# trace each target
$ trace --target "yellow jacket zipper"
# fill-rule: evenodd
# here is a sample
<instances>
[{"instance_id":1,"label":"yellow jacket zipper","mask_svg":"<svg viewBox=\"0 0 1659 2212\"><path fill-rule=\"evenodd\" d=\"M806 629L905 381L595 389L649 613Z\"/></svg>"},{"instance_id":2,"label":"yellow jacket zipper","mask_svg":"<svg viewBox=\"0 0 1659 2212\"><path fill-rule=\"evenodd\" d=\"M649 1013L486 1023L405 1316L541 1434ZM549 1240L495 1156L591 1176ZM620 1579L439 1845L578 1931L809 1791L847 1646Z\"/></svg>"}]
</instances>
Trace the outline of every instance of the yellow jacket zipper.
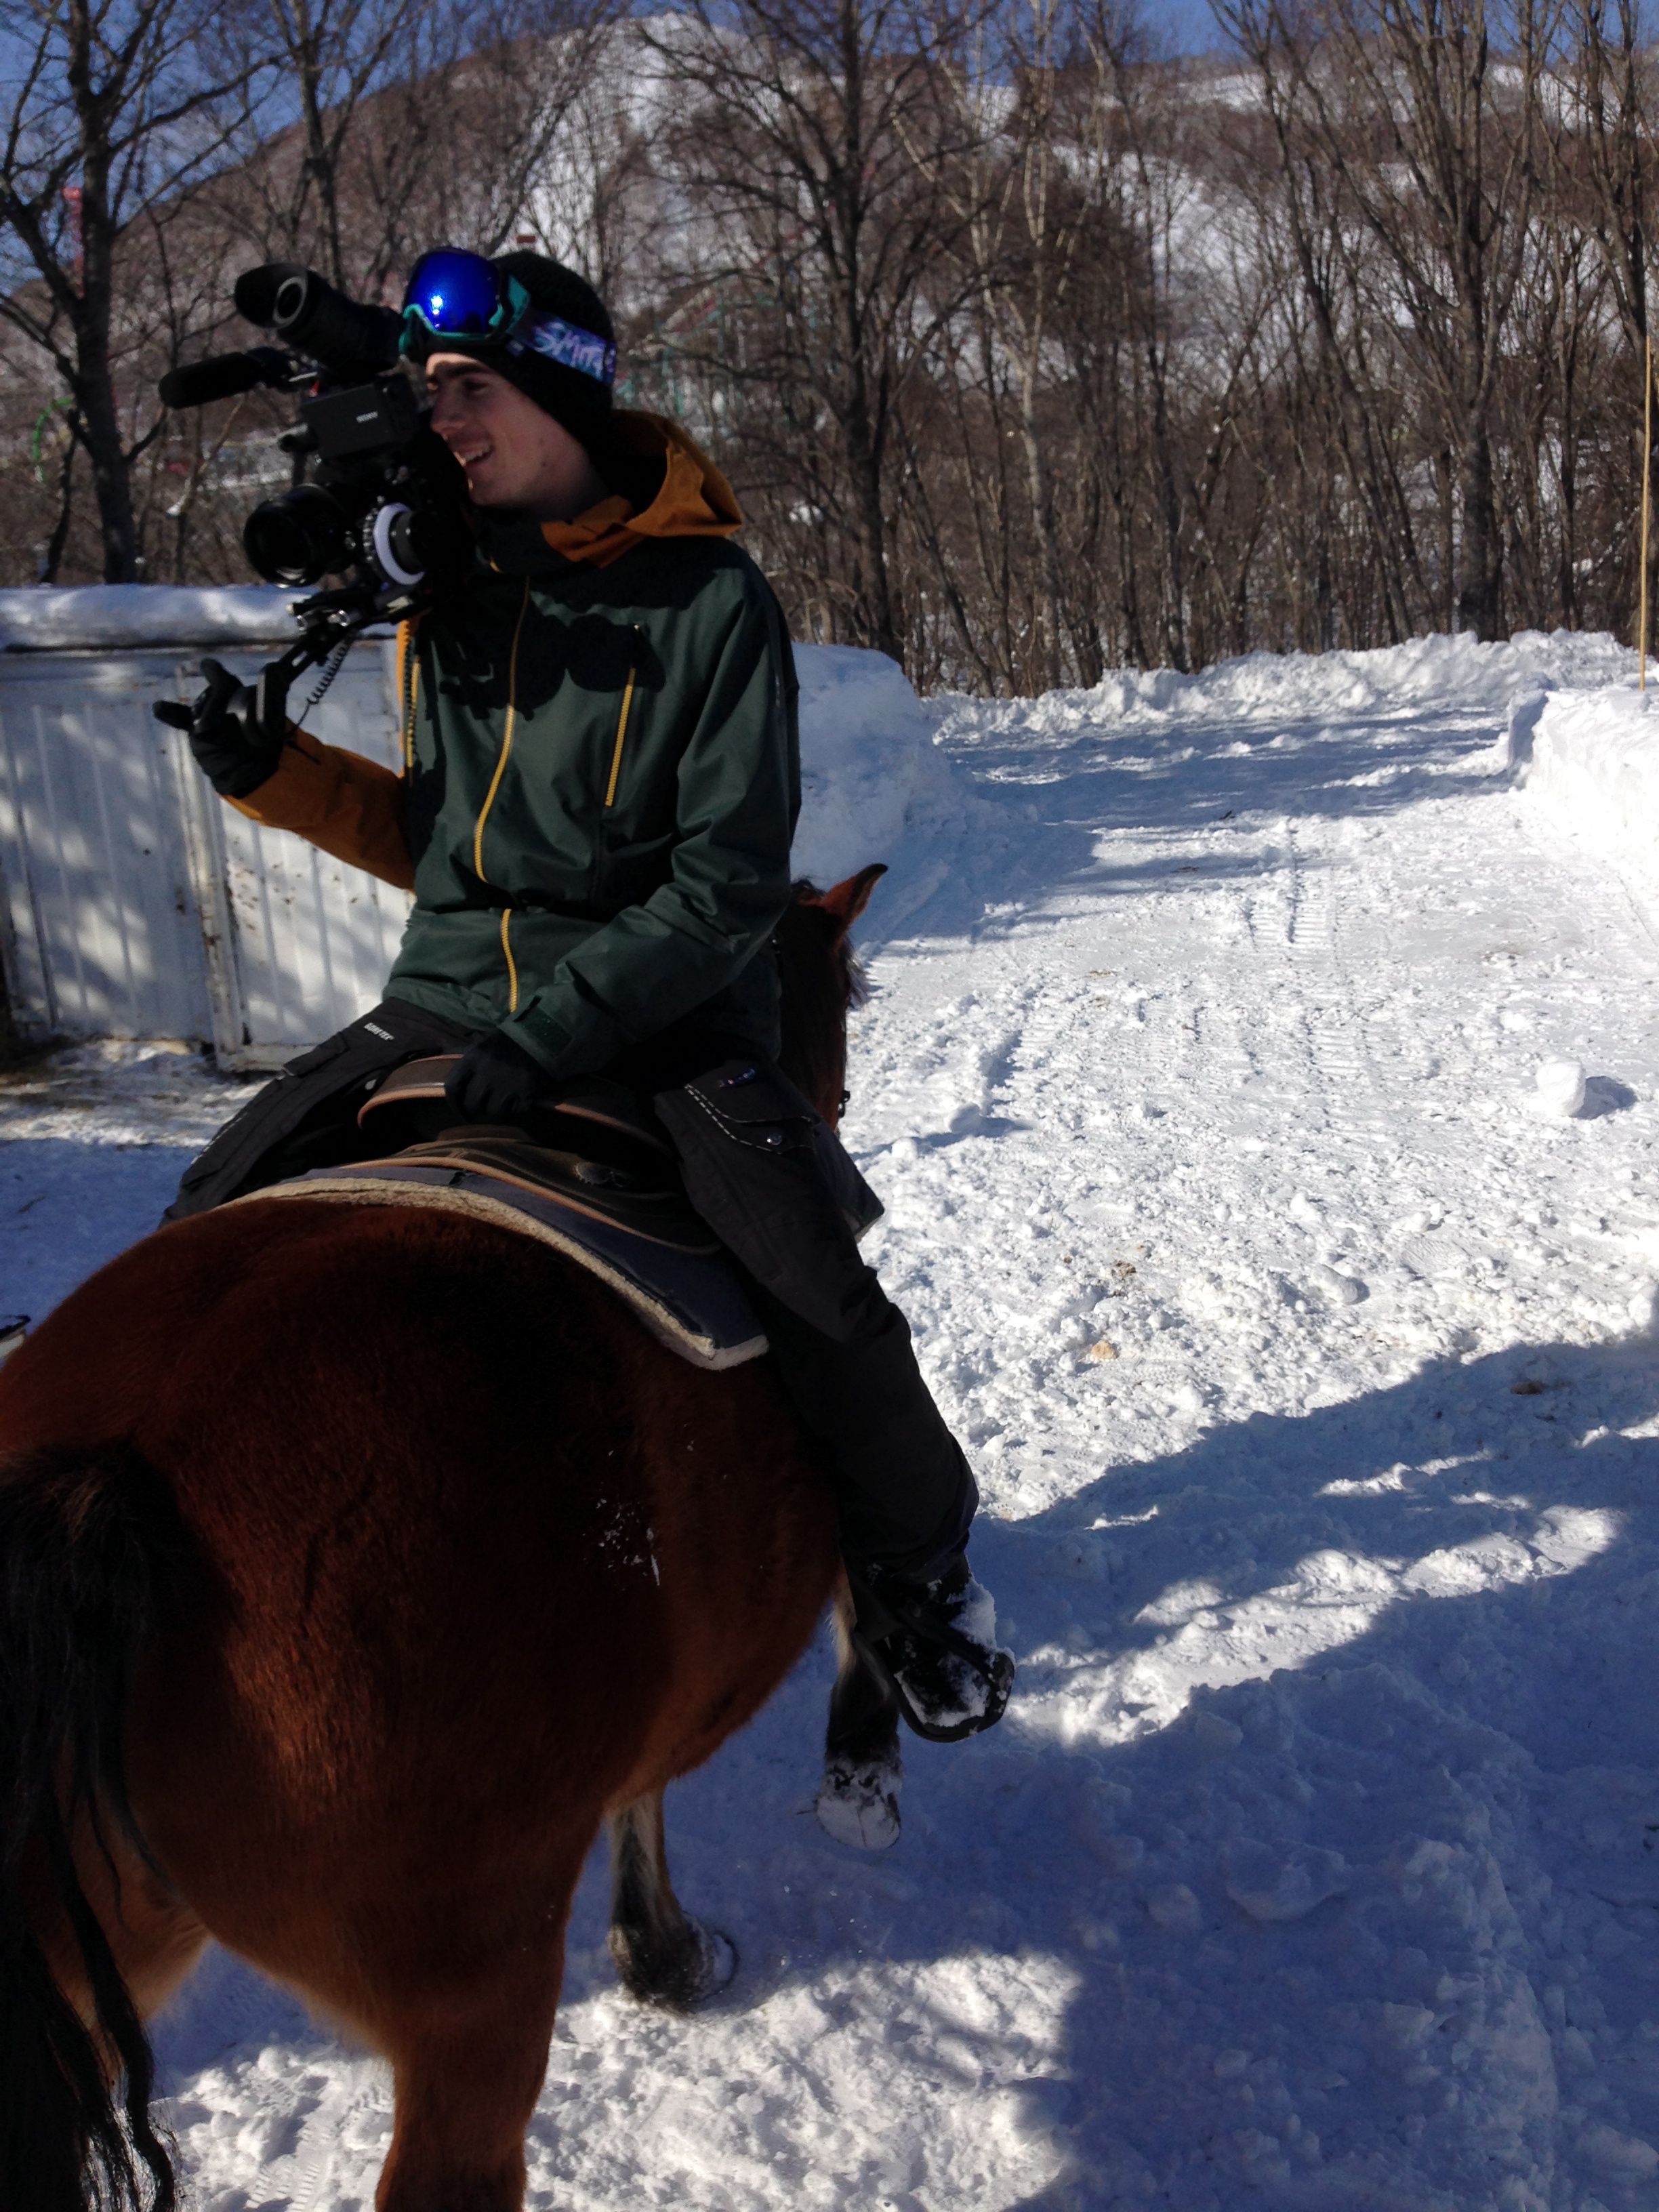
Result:
<instances>
[{"instance_id":1,"label":"yellow jacket zipper","mask_svg":"<svg viewBox=\"0 0 1659 2212\"><path fill-rule=\"evenodd\" d=\"M530 580L526 579L513 640L509 664L508 698L502 744L489 787L475 826L473 856L475 872L482 882L489 883L483 865L483 839L485 825L501 786L512 749L516 712L516 672L520 639L530 601ZM519 994L518 975L510 943L511 906L504 905L501 910L501 937L509 983L509 1012L516 1012Z\"/></svg>"},{"instance_id":2,"label":"yellow jacket zipper","mask_svg":"<svg viewBox=\"0 0 1659 2212\"><path fill-rule=\"evenodd\" d=\"M507 969L509 982L509 1013L516 1012L519 997L519 976L510 943L510 921L513 909L505 906L501 911L501 933L503 951Z\"/></svg>"},{"instance_id":3,"label":"yellow jacket zipper","mask_svg":"<svg viewBox=\"0 0 1659 2212\"><path fill-rule=\"evenodd\" d=\"M512 750L516 710L516 670L520 640L530 599L530 581L526 578L521 605L514 634L509 665L508 698L502 744L489 787L475 825L473 852L474 871L481 881L489 883L483 864L483 839L485 825L501 786Z\"/></svg>"},{"instance_id":4,"label":"yellow jacket zipper","mask_svg":"<svg viewBox=\"0 0 1659 2212\"><path fill-rule=\"evenodd\" d=\"M619 719L609 779L604 805L605 811L610 811L614 805L623 754L626 733L637 674L637 652L631 658Z\"/></svg>"},{"instance_id":5,"label":"yellow jacket zipper","mask_svg":"<svg viewBox=\"0 0 1659 2212\"><path fill-rule=\"evenodd\" d=\"M403 714L403 756L405 777L412 777L415 767L415 731L420 665L416 651L416 631L422 616L417 615L400 625L398 635L398 686Z\"/></svg>"}]
</instances>

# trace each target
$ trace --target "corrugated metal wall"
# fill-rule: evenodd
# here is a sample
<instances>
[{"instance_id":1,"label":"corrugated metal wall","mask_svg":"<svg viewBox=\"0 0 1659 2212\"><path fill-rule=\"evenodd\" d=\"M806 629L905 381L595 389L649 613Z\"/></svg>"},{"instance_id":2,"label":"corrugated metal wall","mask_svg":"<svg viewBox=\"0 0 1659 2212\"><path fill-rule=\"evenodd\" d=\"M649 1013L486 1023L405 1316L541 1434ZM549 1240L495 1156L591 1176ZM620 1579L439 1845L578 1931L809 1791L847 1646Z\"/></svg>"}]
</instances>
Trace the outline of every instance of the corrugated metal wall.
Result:
<instances>
[{"instance_id":1,"label":"corrugated metal wall","mask_svg":"<svg viewBox=\"0 0 1659 2212\"><path fill-rule=\"evenodd\" d=\"M285 835L262 831L218 801L195 764L185 737L153 720L152 702L194 694L202 647L166 647L0 652L0 936L14 1019L34 1036L170 1036L210 1043L227 1067L272 1066L352 1019L377 1000L410 908L407 896ZM398 764L393 648L389 640L363 640L354 646L322 705L305 718L316 736ZM293 634L276 631L269 646L207 644L228 666L248 676Z\"/></svg>"}]
</instances>

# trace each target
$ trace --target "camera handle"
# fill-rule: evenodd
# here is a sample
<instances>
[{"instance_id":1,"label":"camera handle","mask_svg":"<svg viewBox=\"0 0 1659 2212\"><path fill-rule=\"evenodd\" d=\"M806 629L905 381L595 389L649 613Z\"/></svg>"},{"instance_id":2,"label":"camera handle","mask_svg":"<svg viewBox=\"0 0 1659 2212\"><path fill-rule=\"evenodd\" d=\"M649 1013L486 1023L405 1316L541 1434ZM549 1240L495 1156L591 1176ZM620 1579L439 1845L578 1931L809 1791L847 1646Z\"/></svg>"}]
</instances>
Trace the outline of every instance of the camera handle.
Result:
<instances>
[{"instance_id":1,"label":"camera handle","mask_svg":"<svg viewBox=\"0 0 1659 2212\"><path fill-rule=\"evenodd\" d=\"M278 658L263 665L255 679L253 727L263 734L288 736L288 696L295 680L307 668L327 663L324 681L307 707L313 706L331 684L349 645L370 625L411 614L427 601L424 588L362 580L341 588L319 593L292 609L301 627L301 636ZM193 709L179 702L164 701L152 707L155 718L170 726L188 730L193 726Z\"/></svg>"},{"instance_id":2,"label":"camera handle","mask_svg":"<svg viewBox=\"0 0 1659 2212\"><path fill-rule=\"evenodd\" d=\"M315 707L331 686L355 637L373 620L373 614L353 620L337 616L327 627L308 624L300 640L277 659L263 665L255 684L255 725L262 732L288 734L288 698L293 683L307 667L324 665L322 682L299 711L304 714Z\"/></svg>"},{"instance_id":3,"label":"camera handle","mask_svg":"<svg viewBox=\"0 0 1659 2212\"><path fill-rule=\"evenodd\" d=\"M333 649L334 640L318 640L306 635L276 659L264 665L260 670L255 685L255 722L259 730L269 734L287 733L287 700L293 683L304 670L327 658Z\"/></svg>"},{"instance_id":4,"label":"camera handle","mask_svg":"<svg viewBox=\"0 0 1659 2212\"><path fill-rule=\"evenodd\" d=\"M307 668L330 658L338 640L307 634L275 660L263 665L256 679L253 727L263 735L287 734L287 698L294 681ZM152 709L155 719L170 726L189 731L194 721L193 709L180 702L164 701L156 703Z\"/></svg>"}]
</instances>

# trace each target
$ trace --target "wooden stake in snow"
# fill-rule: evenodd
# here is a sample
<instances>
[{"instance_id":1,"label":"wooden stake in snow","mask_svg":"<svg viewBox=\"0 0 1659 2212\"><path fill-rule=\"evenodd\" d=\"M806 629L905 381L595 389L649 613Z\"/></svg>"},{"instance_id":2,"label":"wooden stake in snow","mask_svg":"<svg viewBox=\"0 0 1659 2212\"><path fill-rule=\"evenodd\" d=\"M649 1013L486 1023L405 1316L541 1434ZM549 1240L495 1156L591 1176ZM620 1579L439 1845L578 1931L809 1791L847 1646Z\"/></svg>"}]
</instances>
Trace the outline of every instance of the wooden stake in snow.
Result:
<instances>
[{"instance_id":1,"label":"wooden stake in snow","mask_svg":"<svg viewBox=\"0 0 1659 2212\"><path fill-rule=\"evenodd\" d=\"M1642 487L1639 592L1639 690L1644 693L1648 637L1648 561L1652 435L1652 399L1653 380L1651 337L1650 331L1644 339L1644 431L1643 483Z\"/></svg>"}]
</instances>

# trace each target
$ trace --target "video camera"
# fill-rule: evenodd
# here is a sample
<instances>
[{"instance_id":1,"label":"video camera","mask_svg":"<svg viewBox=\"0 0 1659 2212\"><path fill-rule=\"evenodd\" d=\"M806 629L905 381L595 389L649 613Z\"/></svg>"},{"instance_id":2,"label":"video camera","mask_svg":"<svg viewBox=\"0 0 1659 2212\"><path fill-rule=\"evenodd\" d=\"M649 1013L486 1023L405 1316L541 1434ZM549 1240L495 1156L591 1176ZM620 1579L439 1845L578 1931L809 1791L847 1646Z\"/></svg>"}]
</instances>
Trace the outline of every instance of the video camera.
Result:
<instances>
[{"instance_id":1,"label":"video camera","mask_svg":"<svg viewBox=\"0 0 1659 2212\"><path fill-rule=\"evenodd\" d=\"M239 314L286 343L213 357L170 372L157 387L163 404L173 409L198 406L258 388L301 392L296 423L276 441L289 453L314 459L313 478L256 507L244 523L243 546L255 572L274 584L311 585L344 572L351 580L295 604L300 641L260 672L256 713L262 727L281 726L289 686L303 669L329 660L369 624L403 619L431 602L466 541L459 524L461 474L398 368L401 319L394 310L353 302L311 269L274 262L246 271L236 282L233 298Z\"/></svg>"}]
</instances>

